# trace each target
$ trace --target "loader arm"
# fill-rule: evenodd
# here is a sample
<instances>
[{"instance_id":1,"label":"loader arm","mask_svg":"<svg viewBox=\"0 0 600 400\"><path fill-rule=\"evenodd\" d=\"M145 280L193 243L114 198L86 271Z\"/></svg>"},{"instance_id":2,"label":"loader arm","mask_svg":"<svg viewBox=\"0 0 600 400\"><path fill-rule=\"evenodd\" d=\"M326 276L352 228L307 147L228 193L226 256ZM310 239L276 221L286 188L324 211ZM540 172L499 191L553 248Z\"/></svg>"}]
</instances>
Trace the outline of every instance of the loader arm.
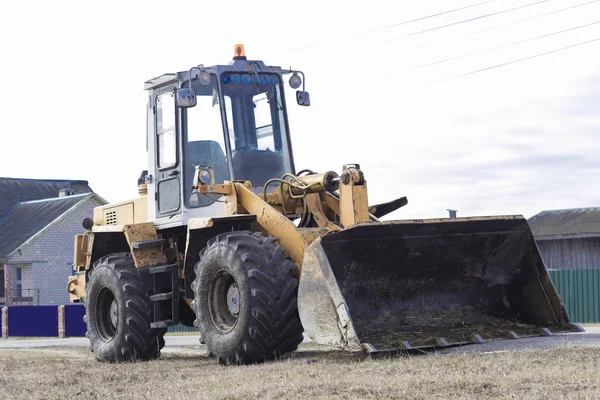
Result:
<instances>
[{"instance_id":1,"label":"loader arm","mask_svg":"<svg viewBox=\"0 0 600 400\"><path fill-rule=\"evenodd\" d=\"M285 216L279 211L256 194L243 183L235 182L232 185L236 195L238 207L244 209L250 214L256 215L257 222L263 232L270 236L275 238L286 250L299 269L301 268L302 263L305 250L316 238L328 233L330 229L324 228L297 228L292 221Z\"/></svg>"},{"instance_id":2,"label":"loader arm","mask_svg":"<svg viewBox=\"0 0 600 400\"><path fill-rule=\"evenodd\" d=\"M211 193L222 194L226 195L226 212L231 215L236 214L251 214L256 216L256 222L264 233L276 239L284 247L300 271L301 271L305 250L317 238L342 228L332 222L326 214L339 215L340 219L349 223L364 220L368 220L368 206L365 186L354 189L354 181L349 180L341 187L348 186L346 190L342 189L339 199L328 195L323 186L317 189L313 189L315 193L308 193L300 200L302 205L298 205L294 198L289 196L287 190L282 197L279 190L275 190L265 198L255 193L250 182L227 182L222 185L212 185L208 189ZM295 209L304 207L314 218L317 226L307 227L297 227L291 219L281 211L285 208L284 204ZM342 201L346 201L347 207L342 207ZM316 183L315 178L310 179ZM201 184L196 186L201 189ZM327 174L318 174L324 176Z\"/></svg>"},{"instance_id":3,"label":"loader arm","mask_svg":"<svg viewBox=\"0 0 600 400\"><path fill-rule=\"evenodd\" d=\"M330 171L326 173L295 177L288 183L280 179L280 186L267 195L266 190L262 196L253 192L251 182L234 181L216 185L211 178L212 184L204 186L198 181L199 169L194 180L194 188L200 193L212 193L226 195L226 212L231 215L245 213L255 215L258 224L264 233L276 239L286 250L301 272L305 249L319 237L362 223L371 221L369 210L366 183L364 176L358 165L348 165L343 167L342 176ZM292 211L292 216L296 216L296 210L303 210L303 217L310 215L314 220L311 226L299 227L293 223L286 209ZM339 196L332 196L331 191L339 188Z\"/></svg>"}]
</instances>

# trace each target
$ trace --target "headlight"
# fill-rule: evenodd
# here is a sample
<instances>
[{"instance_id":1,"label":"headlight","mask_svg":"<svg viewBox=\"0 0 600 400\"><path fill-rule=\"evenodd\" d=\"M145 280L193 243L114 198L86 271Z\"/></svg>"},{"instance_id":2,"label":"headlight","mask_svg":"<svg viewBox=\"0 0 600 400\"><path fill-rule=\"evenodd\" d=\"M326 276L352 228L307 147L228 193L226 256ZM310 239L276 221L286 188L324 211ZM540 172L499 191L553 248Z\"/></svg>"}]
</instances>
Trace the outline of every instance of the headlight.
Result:
<instances>
[{"instance_id":1,"label":"headlight","mask_svg":"<svg viewBox=\"0 0 600 400\"><path fill-rule=\"evenodd\" d=\"M211 179L211 175L209 171L205 169L201 169L199 172L199 182L203 184L207 184L210 183Z\"/></svg>"},{"instance_id":2,"label":"headlight","mask_svg":"<svg viewBox=\"0 0 600 400\"><path fill-rule=\"evenodd\" d=\"M210 84L211 82L211 75L208 73L204 71L199 74L198 79L201 85L206 86Z\"/></svg>"},{"instance_id":3,"label":"headlight","mask_svg":"<svg viewBox=\"0 0 600 400\"><path fill-rule=\"evenodd\" d=\"M289 80L289 84L292 89L298 89L302 83L302 80L299 75L298 76L295 72Z\"/></svg>"}]
</instances>

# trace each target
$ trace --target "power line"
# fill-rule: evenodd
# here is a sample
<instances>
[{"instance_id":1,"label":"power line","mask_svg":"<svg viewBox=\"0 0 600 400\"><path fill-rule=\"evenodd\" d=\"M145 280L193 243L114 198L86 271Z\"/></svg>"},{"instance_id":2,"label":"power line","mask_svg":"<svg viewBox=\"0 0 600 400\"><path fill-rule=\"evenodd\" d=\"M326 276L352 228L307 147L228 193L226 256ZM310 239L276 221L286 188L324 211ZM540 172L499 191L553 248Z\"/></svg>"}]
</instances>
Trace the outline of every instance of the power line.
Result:
<instances>
[{"instance_id":1,"label":"power line","mask_svg":"<svg viewBox=\"0 0 600 400\"><path fill-rule=\"evenodd\" d=\"M495 1L496 0L489 0L454 9L441 12L410 20L405 21L391 25L374 29L362 33L359 35L363 35L376 32L411 23L424 20L443 15L474 7L485 4Z\"/></svg>"},{"instance_id":2,"label":"power line","mask_svg":"<svg viewBox=\"0 0 600 400\"><path fill-rule=\"evenodd\" d=\"M429 83L437 83L446 81L474 74L509 65L528 60L558 52L572 48L598 41L600 41L600 38L596 38L588 41L581 42L568 46L546 52L523 58L499 64L469 72L453 76L439 80L431 82Z\"/></svg>"},{"instance_id":3,"label":"power line","mask_svg":"<svg viewBox=\"0 0 600 400\"><path fill-rule=\"evenodd\" d=\"M467 36L502 27L558 13L572 9L599 2L600 0L592 0L587 2L564 8L546 13L496 26L467 34L464 36ZM541 3L549 1L550 0L545 0L497 12L450 24L437 27L423 31L411 33L411 34L389 39L387 41L439 29L491 16L508 12L522 8L529 7ZM487 2L483 2L470 5L465 7L434 14L408 21L405 21L398 24L375 29L371 31L366 32L356 35L359 36L372 32L389 28L395 26L402 25L421 20L431 18L438 15L441 15L460 10L460 9L473 7ZM320 47L323 43L306 46L292 51L295 52L313 48ZM394 74L395 72L389 73L377 76L378 77ZM422 47L429 46L426 44L418 47Z\"/></svg>"},{"instance_id":4,"label":"power line","mask_svg":"<svg viewBox=\"0 0 600 400\"><path fill-rule=\"evenodd\" d=\"M468 36L495 29L522 22L531 20L561 12L587 5L598 2L599 0L594 0L557 10L538 15L519 20L499 25L481 30L470 33L464 36Z\"/></svg>"},{"instance_id":5,"label":"power line","mask_svg":"<svg viewBox=\"0 0 600 400\"><path fill-rule=\"evenodd\" d=\"M521 6L515 7L484 15L452 23L435 27L420 31L415 32L400 36L395 37L387 40L394 40L398 39L412 36L436 30L465 23L474 21L505 13L520 9L530 7L539 4L544 3L550 0L543 0Z\"/></svg>"},{"instance_id":6,"label":"power line","mask_svg":"<svg viewBox=\"0 0 600 400\"><path fill-rule=\"evenodd\" d=\"M383 30L411 23L416 22L451 13L470 8L489 3L496 0L488 0L485 1L458 8L437 13L421 17L391 25L377 28L375 29L357 34L354 36L361 36ZM293 50L295 52L313 48L321 46L323 44L312 44Z\"/></svg>"},{"instance_id":7,"label":"power line","mask_svg":"<svg viewBox=\"0 0 600 400\"><path fill-rule=\"evenodd\" d=\"M405 69L405 71L416 69L459 59L503 48L547 37L567 32L586 27L600 23L600 21L594 22L550 33L539 36L518 41L478 51L465 54L428 63L415 66Z\"/></svg>"},{"instance_id":8,"label":"power line","mask_svg":"<svg viewBox=\"0 0 600 400\"><path fill-rule=\"evenodd\" d=\"M572 9L583 6L600 1L600 0L594 0L587 2L557 10L542 14L537 15L523 19L515 21L510 22L481 30L465 34L464 36L468 36L494 29L504 27L510 25L535 19L549 15L554 14ZM414 48L420 48L429 46L429 44L423 44Z\"/></svg>"}]
</instances>

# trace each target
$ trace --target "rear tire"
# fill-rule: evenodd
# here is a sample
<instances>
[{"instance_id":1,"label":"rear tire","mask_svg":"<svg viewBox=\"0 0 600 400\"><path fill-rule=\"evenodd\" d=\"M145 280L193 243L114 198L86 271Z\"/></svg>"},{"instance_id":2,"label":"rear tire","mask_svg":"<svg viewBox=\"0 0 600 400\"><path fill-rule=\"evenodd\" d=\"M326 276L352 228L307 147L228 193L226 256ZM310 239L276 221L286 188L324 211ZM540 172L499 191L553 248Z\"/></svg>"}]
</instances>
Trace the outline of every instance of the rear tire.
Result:
<instances>
[{"instance_id":1,"label":"rear tire","mask_svg":"<svg viewBox=\"0 0 600 400\"><path fill-rule=\"evenodd\" d=\"M86 314L87 334L97 361L118 362L140 360L150 360L159 357L161 348L165 345L163 337L166 329L153 329L149 326L152 321L152 304L145 291L131 256L126 253L116 253L101 258L94 265L86 290Z\"/></svg>"},{"instance_id":2,"label":"rear tire","mask_svg":"<svg viewBox=\"0 0 600 400\"><path fill-rule=\"evenodd\" d=\"M223 364L243 364L258 363L275 358L296 349L303 339L303 328L300 321L297 306L297 281L293 276L294 266L282 247L277 244L275 239L247 231L224 233L210 240L200 254L200 260L195 267L196 278L192 284L195 297L192 304L197 316L196 324L200 329L202 337L211 353Z\"/></svg>"}]
</instances>

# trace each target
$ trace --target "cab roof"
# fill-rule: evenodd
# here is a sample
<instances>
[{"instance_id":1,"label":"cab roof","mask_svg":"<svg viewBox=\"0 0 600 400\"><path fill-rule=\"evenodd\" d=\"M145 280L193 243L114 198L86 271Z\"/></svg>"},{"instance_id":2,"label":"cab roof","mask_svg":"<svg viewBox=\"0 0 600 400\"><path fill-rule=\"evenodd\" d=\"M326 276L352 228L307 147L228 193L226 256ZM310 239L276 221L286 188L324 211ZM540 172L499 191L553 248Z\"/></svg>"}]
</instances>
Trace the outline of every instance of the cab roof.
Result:
<instances>
[{"instance_id":1,"label":"cab roof","mask_svg":"<svg viewBox=\"0 0 600 400\"><path fill-rule=\"evenodd\" d=\"M258 60L254 60L236 59L238 60L233 60L227 65L218 65L202 68L209 73L219 74L226 72L255 72L252 65L256 66L258 72L273 73L281 74L283 70L278 66L266 66L263 61ZM173 73L167 73L149 80L144 83L144 89L148 90L178 81L183 82L188 81L190 74L190 70Z\"/></svg>"}]
</instances>

